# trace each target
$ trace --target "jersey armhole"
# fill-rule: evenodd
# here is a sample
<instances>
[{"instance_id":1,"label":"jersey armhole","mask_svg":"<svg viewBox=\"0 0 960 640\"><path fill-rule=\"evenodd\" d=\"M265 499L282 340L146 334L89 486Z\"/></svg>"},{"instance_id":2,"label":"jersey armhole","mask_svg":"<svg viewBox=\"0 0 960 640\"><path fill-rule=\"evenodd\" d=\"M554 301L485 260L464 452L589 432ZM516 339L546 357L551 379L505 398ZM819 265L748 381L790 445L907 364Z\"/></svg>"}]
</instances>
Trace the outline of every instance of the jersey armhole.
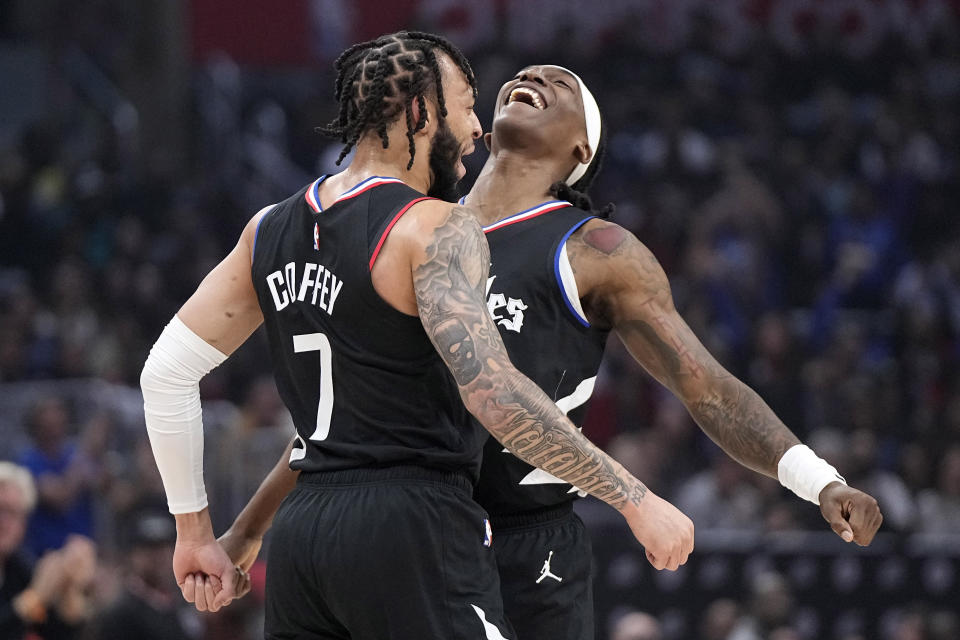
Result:
<instances>
[{"instance_id":1,"label":"jersey armhole","mask_svg":"<svg viewBox=\"0 0 960 640\"><path fill-rule=\"evenodd\" d=\"M596 216L590 216L578 222L564 234L558 246L554 260L554 271L561 295L567 308L579 324L586 328L591 326L583 310L575 277L567 253L566 244L570 236L578 229Z\"/></svg>"},{"instance_id":2,"label":"jersey armhole","mask_svg":"<svg viewBox=\"0 0 960 640\"><path fill-rule=\"evenodd\" d=\"M255 254L260 227L263 222L277 206L278 202L265 207L258 212L255 217L260 215L260 219L257 221L251 251L251 265L255 258Z\"/></svg>"},{"instance_id":3,"label":"jersey armhole","mask_svg":"<svg viewBox=\"0 0 960 640\"><path fill-rule=\"evenodd\" d=\"M390 221L381 235L373 251L368 265L371 273L380 251L388 236L392 229L399 220L411 207L420 202L427 200L436 200L436 198L425 196L415 199L404 205Z\"/></svg>"}]
</instances>

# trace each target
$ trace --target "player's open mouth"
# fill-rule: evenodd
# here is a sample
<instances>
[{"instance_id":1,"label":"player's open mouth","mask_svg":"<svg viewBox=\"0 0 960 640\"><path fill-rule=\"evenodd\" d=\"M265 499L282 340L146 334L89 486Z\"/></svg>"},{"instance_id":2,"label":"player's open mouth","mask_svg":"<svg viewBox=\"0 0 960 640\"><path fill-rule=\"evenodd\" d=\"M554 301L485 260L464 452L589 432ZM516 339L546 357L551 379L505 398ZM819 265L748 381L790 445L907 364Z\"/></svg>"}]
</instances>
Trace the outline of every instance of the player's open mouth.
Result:
<instances>
[{"instance_id":1,"label":"player's open mouth","mask_svg":"<svg viewBox=\"0 0 960 640\"><path fill-rule=\"evenodd\" d=\"M546 102L538 92L526 86L516 86L508 95L505 104L509 104L515 102L521 102L542 110L546 107Z\"/></svg>"},{"instance_id":2,"label":"player's open mouth","mask_svg":"<svg viewBox=\"0 0 960 640\"><path fill-rule=\"evenodd\" d=\"M471 154L476 149L474 144L471 140L471 143L463 147L457 163L457 169L458 179L462 179L466 174L466 169L463 161L466 156Z\"/></svg>"}]
</instances>

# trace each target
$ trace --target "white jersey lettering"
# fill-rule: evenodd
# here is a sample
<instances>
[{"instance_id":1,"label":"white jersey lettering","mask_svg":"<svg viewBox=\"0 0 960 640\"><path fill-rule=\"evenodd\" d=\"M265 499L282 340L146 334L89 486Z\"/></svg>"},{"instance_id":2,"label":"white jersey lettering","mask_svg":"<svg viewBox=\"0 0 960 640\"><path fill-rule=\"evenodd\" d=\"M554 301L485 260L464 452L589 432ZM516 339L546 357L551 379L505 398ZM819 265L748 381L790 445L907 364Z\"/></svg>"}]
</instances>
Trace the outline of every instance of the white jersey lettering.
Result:
<instances>
[{"instance_id":1,"label":"white jersey lettering","mask_svg":"<svg viewBox=\"0 0 960 640\"><path fill-rule=\"evenodd\" d=\"M298 265L291 261L281 269L270 273L265 279L277 311L282 310L294 302L309 303L332 315L335 302L340 295L344 282L321 264L313 263L304 263L298 279ZM312 289L312 295L308 292Z\"/></svg>"},{"instance_id":2,"label":"white jersey lettering","mask_svg":"<svg viewBox=\"0 0 960 640\"><path fill-rule=\"evenodd\" d=\"M277 288L283 281L283 277L281 271L277 271L272 273L266 278L267 284L272 296L275 306L278 311L286 307L290 302L285 289L281 290Z\"/></svg>"}]
</instances>

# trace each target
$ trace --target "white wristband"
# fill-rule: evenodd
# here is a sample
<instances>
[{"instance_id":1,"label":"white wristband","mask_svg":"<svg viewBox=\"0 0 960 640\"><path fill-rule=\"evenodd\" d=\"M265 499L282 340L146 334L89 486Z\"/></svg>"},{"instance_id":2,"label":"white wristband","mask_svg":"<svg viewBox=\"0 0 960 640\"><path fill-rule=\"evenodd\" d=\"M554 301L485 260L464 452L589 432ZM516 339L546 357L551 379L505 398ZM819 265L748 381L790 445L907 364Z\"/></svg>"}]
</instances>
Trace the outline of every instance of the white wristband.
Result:
<instances>
[{"instance_id":1,"label":"white wristband","mask_svg":"<svg viewBox=\"0 0 960 640\"><path fill-rule=\"evenodd\" d=\"M798 444L787 450L781 458L778 464L778 476L780 483L800 497L815 504L819 505L819 495L825 486L836 481L846 484L845 480L834 467L818 456L806 445Z\"/></svg>"},{"instance_id":2,"label":"white wristband","mask_svg":"<svg viewBox=\"0 0 960 640\"><path fill-rule=\"evenodd\" d=\"M200 379L228 357L201 339L175 315L154 345L146 362L141 377L146 425L151 445L167 496L169 511L174 514L200 511L208 505L203 478L203 432L199 385Z\"/></svg>"}]
</instances>

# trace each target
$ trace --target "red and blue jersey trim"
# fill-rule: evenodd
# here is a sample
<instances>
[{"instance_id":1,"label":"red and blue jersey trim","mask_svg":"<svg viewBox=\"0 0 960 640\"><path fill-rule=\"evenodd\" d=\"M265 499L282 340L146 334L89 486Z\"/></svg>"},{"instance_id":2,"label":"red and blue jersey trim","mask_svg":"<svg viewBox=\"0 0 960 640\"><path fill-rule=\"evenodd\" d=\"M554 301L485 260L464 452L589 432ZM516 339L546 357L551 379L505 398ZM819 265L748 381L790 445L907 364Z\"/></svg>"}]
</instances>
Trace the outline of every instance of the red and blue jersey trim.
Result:
<instances>
[{"instance_id":1,"label":"red and blue jersey trim","mask_svg":"<svg viewBox=\"0 0 960 640\"><path fill-rule=\"evenodd\" d=\"M542 215L563 208L573 206L570 202L555 200L553 201L548 201L502 219L489 225L483 227L484 234L495 230Z\"/></svg>"},{"instance_id":2,"label":"red and blue jersey trim","mask_svg":"<svg viewBox=\"0 0 960 640\"><path fill-rule=\"evenodd\" d=\"M424 196L413 200L404 206L393 218L389 223L382 234L373 252L369 261L369 269L372 270L382 247L387 237L396 223L413 205L426 200L434 200L434 198Z\"/></svg>"},{"instance_id":3,"label":"red and blue jersey trim","mask_svg":"<svg viewBox=\"0 0 960 640\"><path fill-rule=\"evenodd\" d=\"M357 196L365 192L370 189L383 184L398 183L403 183L402 180L396 178L377 176L373 176L362 181L355 186L341 194L332 204L336 204L340 202ZM329 176L325 175L319 178L306 189L305 197L306 201L313 211L317 213L324 211L319 199L319 185Z\"/></svg>"},{"instance_id":4,"label":"red and blue jersey trim","mask_svg":"<svg viewBox=\"0 0 960 640\"><path fill-rule=\"evenodd\" d=\"M576 307L571 300L561 274L561 258L564 251L566 243L572 234L595 216L589 216L578 222L565 233L558 245L554 258L554 272L562 297L567 308L577 321L586 328L590 328L590 323Z\"/></svg>"}]
</instances>

